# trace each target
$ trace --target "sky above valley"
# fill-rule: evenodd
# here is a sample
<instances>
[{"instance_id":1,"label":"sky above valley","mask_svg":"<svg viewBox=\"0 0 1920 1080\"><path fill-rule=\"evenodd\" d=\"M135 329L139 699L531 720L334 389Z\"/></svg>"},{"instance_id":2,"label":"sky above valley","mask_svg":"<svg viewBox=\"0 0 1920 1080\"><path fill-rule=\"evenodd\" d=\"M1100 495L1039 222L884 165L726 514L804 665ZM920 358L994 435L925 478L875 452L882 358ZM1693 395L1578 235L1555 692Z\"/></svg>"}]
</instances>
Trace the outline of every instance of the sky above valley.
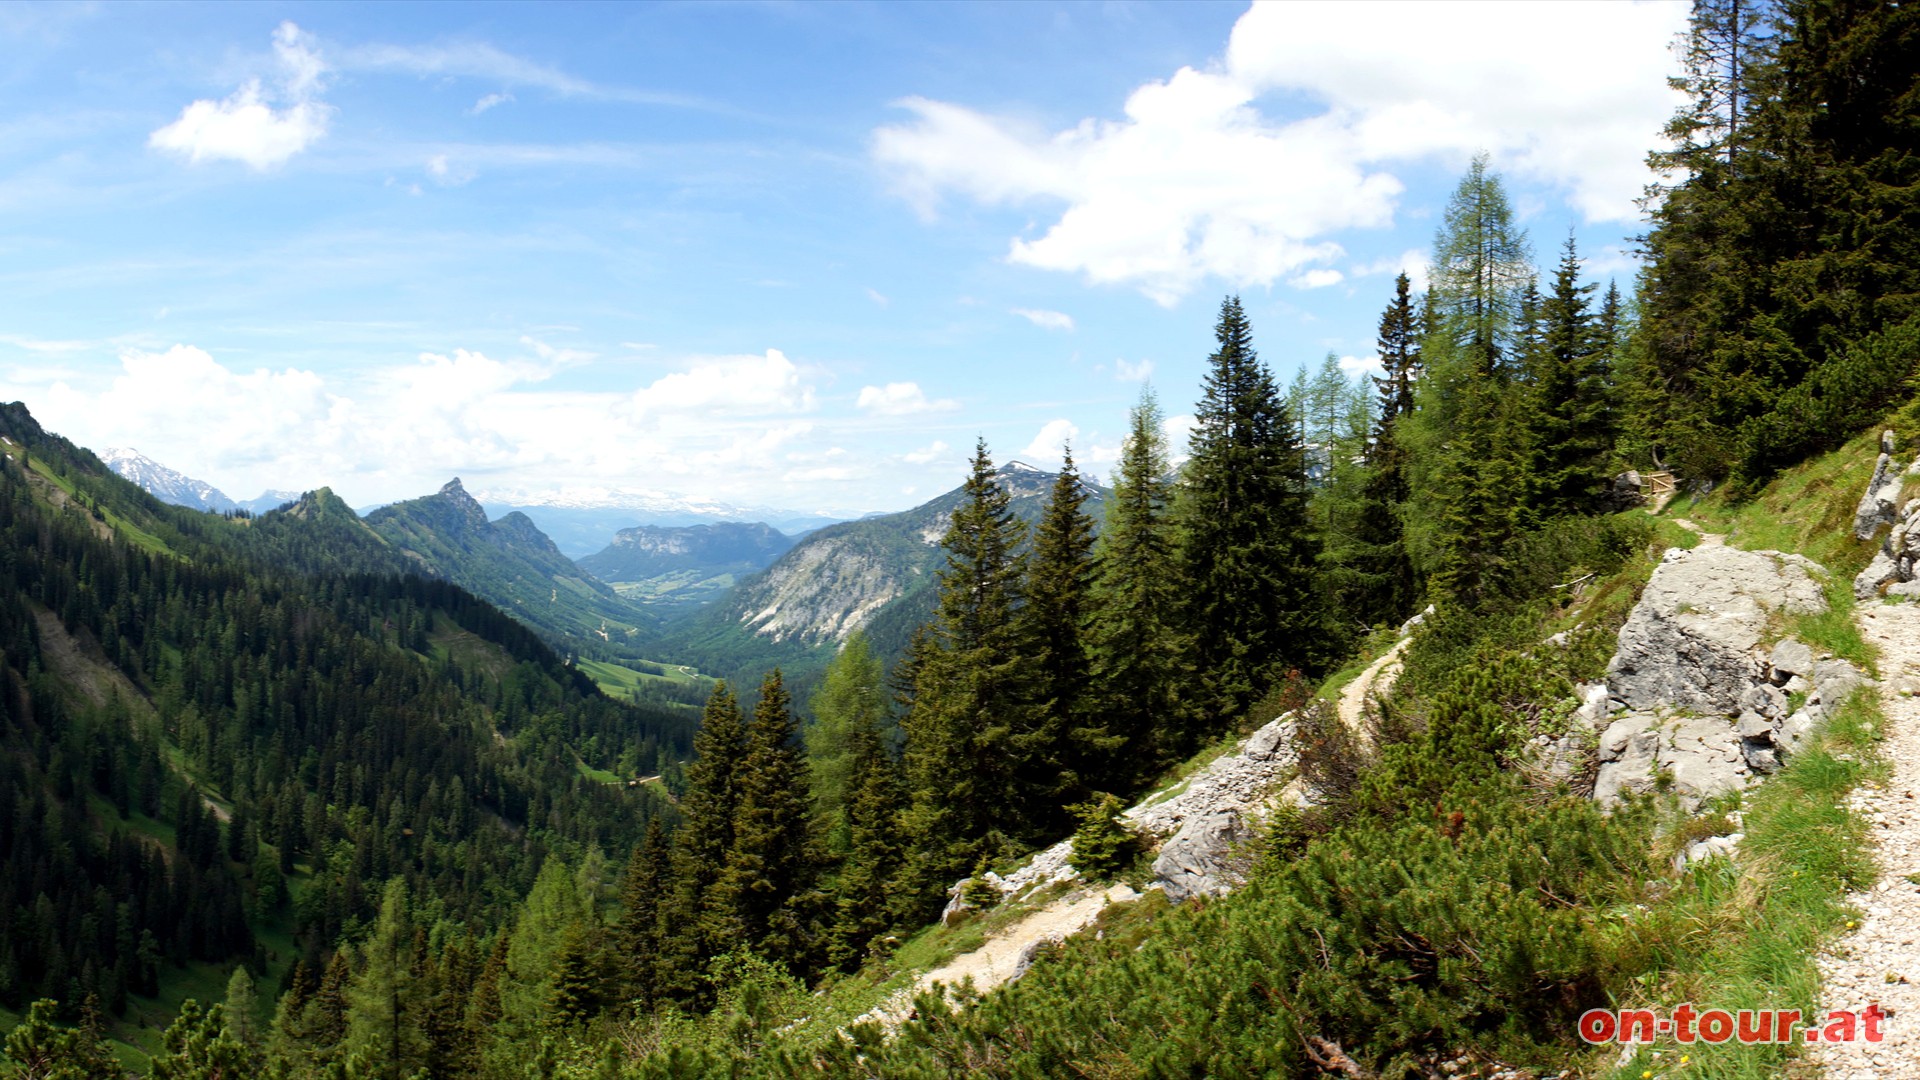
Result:
<instances>
[{"instance_id":1,"label":"sky above valley","mask_svg":"<svg viewBox=\"0 0 1920 1080\"><path fill-rule=\"evenodd\" d=\"M1283 381L1332 352L1355 374L1369 366L1378 316L1403 268L1420 281L1447 196L1477 150L1502 174L1541 264L1573 234L1595 279L1631 283L1646 155L1678 101L1666 85L1686 4L845 3L0 5L0 393L84 446L128 446L238 497L329 485L357 507L428 493L455 475L492 502L603 499L637 491L841 516L905 508L958 484L977 436L1000 458L1053 467L1066 438L1086 470L1110 471L1130 406L1150 382L1178 433L1197 396L1222 295L1242 295L1261 354Z\"/></svg>"}]
</instances>

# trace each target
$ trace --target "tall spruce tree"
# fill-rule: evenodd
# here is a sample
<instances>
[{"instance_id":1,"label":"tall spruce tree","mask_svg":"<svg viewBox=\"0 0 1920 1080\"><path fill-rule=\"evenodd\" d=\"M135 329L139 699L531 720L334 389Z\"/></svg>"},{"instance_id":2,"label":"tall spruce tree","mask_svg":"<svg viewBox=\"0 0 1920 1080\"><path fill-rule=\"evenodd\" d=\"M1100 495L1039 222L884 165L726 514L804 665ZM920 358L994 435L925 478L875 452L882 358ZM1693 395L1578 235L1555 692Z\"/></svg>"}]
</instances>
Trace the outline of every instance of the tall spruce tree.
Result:
<instances>
[{"instance_id":1,"label":"tall spruce tree","mask_svg":"<svg viewBox=\"0 0 1920 1080\"><path fill-rule=\"evenodd\" d=\"M967 874L982 854L1029 831L1032 818L1016 801L1013 735L1028 728L1032 676L1031 655L1018 614L1026 560L1019 550L1027 528L1010 510L1010 495L997 475L983 438L977 445L963 497L943 540L947 564L939 571L940 593L932 634L923 649L913 656L914 684L911 707L903 722L910 806L905 819L912 849L905 881L907 910L923 915L939 908L947 883Z\"/></svg>"},{"instance_id":2,"label":"tall spruce tree","mask_svg":"<svg viewBox=\"0 0 1920 1080\"><path fill-rule=\"evenodd\" d=\"M1607 468L1616 432L1610 394L1609 350L1603 332L1589 308L1589 296L1597 286L1579 283L1580 264L1574 240L1569 236L1555 273L1551 291L1540 303L1538 340L1525 355L1531 401L1526 413L1533 452L1534 513L1542 519L1594 511L1607 481Z\"/></svg>"},{"instance_id":3,"label":"tall spruce tree","mask_svg":"<svg viewBox=\"0 0 1920 1080\"><path fill-rule=\"evenodd\" d=\"M657 816L649 822L642 841L632 852L622 883L618 943L624 962L627 992L634 999L650 1005L655 998L655 983L662 937L661 916L663 894L667 888L670 871L670 844Z\"/></svg>"},{"instance_id":4,"label":"tall spruce tree","mask_svg":"<svg viewBox=\"0 0 1920 1080\"><path fill-rule=\"evenodd\" d=\"M687 769L687 790L681 801L681 825L676 831L671 864L673 885L670 902L662 906L661 960L656 969L656 992L668 999L690 1004L701 1000L707 989L701 977L708 960L725 950L724 928L714 926L706 917L710 907L706 896L722 871L733 844L740 776L749 740L738 702L724 681L716 683L703 712L701 726L693 741L694 759Z\"/></svg>"},{"instance_id":5,"label":"tall spruce tree","mask_svg":"<svg viewBox=\"0 0 1920 1080\"><path fill-rule=\"evenodd\" d=\"M1093 712L1102 719L1106 743L1087 742L1102 751L1103 766L1093 774L1092 786L1115 793L1133 790L1196 738L1188 729L1195 721L1190 641L1181 619L1185 594L1173 520L1174 487L1162 415L1151 388L1145 387L1133 409L1100 540L1095 604L1088 634Z\"/></svg>"},{"instance_id":6,"label":"tall spruce tree","mask_svg":"<svg viewBox=\"0 0 1920 1080\"><path fill-rule=\"evenodd\" d=\"M1087 708L1090 670L1084 633L1092 605L1090 590L1094 572L1094 524L1084 507L1089 495L1068 447L1033 539L1024 587L1021 636L1032 648L1031 708L1022 711L1030 723L1013 737L1017 798L1029 806L1047 831L1056 832L1067 823L1065 806L1083 797L1087 777L1107 747L1105 732Z\"/></svg>"},{"instance_id":7,"label":"tall spruce tree","mask_svg":"<svg viewBox=\"0 0 1920 1080\"><path fill-rule=\"evenodd\" d=\"M1190 588L1187 618L1194 635L1197 663L1215 725L1237 716L1291 668L1316 672L1327 659L1326 630L1314 598L1313 573L1316 556L1307 508L1306 464L1296 427L1253 348L1250 326L1237 296L1225 299L1216 328L1217 343L1199 402L1180 496L1186 575Z\"/></svg>"},{"instance_id":8,"label":"tall spruce tree","mask_svg":"<svg viewBox=\"0 0 1920 1080\"><path fill-rule=\"evenodd\" d=\"M1417 588L1412 560L1407 549L1402 518L1409 493L1407 451L1399 432L1400 421L1415 409L1414 388L1421 373L1420 318L1414 306L1409 276L1402 272L1396 279L1394 296L1382 314L1376 338L1383 374L1373 379L1378 399L1374 412L1373 436L1369 445L1348 563L1354 582L1348 609L1349 618L1368 626L1403 619L1412 609Z\"/></svg>"},{"instance_id":9,"label":"tall spruce tree","mask_svg":"<svg viewBox=\"0 0 1920 1080\"><path fill-rule=\"evenodd\" d=\"M781 672L776 668L765 677L747 734L746 750L734 775L735 803L731 841L720 873L707 898L711 924L720 928L720 951L748 950L803 971L814 936L809 909L821 859L811 828L806 759Z\"/></svg>"}]
</instances>

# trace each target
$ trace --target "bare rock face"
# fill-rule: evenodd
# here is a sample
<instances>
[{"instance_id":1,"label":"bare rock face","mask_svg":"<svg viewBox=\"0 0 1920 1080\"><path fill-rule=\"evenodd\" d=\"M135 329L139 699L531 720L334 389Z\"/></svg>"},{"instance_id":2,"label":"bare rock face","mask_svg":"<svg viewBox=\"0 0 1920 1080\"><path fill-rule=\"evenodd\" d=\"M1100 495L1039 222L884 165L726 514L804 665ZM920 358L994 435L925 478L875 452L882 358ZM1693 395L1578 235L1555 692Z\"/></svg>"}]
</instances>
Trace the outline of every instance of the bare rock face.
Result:
<instances>
[{"instance_id":1,"label":"bare rock face","mask_svg":"<svg viewBox=\"0 0 1920 1080\"><path fill-rule=\"evenodd\" d=\"M1804 614L1824 611L1827 605L1819 580L1826 571L1803 556L1768 551L1748 552L1720 545L1703 545L1692 550L1669 549L1619 634L1619 649L1609 667L1608 686L1629 708L1643 710L1665 706L1704 713L1737 715L1746 690L1765 675L1764 664L1755 654L1774 614Z\"/></svg>"},{"instance_id":2,"label":"bare rock face","mask_svg":"<svg viewBox=\"0 0 1920 1080\"><path fill-rule=\"evenodd\" d=\"M1672 791L1688 809L1711 797L1742 788L1782 765L1784 756L1798 748L1824 714L1869 680L1848 661L1820 657L1808 644L1789 638L1768 646L1763 643L1775 616L1817 613L1828 607L1820 583L1827 572L1803 556L1741 551L1716 543L1685 551L1669 551L1622 628L1607 682L1618 708L1598 738L1594 799L1611 803L1633 793ZM1806 693L1802 708L1790 709L1790 693Z\"/></svg>"},{"instance_id":3,"label":"bare rock face","mask_svg":"<svg viewBox=\"0 0 1920 1080\"><path fill-rule=\"evenodd\" d=\"M1873 476L1857 507L1854 522L1854 533L1857 539L1867 540L1872 538L1880 526L1894 524L1902 482L1902 476L1894 470L1892 462L1895 440L1894 432L1887 430L1881 435L1881 449Z\"/></svg>"},{"instance_id":4,"label":"bare rock face","mask_svg":"<svg viewBox=\"0 0 1920 1080\"><path fill-rule=\"evenodd\" d=\"M1920 586L1915 585L1916 565L1920 563L1920 499L1908 501L1870 564L1857 575L1854 582L1854 592L1857 599L1867 600L1881 594L1914 596L1920 593ZM1897 487L1901 478L1895 477L1892 483ZM1913 474L1914 468L1909 466L1908 473Z\"/></svg>"}]
</instances>

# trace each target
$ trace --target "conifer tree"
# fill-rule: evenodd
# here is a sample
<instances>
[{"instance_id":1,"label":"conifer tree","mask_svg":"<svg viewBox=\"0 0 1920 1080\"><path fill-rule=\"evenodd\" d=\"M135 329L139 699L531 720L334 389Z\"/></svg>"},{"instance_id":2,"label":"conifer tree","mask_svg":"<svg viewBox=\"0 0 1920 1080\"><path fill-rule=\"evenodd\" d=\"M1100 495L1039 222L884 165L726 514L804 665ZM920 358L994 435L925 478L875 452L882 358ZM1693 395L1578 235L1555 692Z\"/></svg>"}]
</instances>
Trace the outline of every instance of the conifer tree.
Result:
<instances>
[{"instance_id":1,"label":"conifer tree","mask_svg":"<svg viewBox=\"0 0 1920 1080\"><path fill-rule=\"evenodd\" d=\"M1250 325L1236 296L1224 301L1216 328L1217 347L1205 379L1182 490L1183 550L1190 589L1187 618L1194 635L1197 664L1215 723L1237 716L1290 668L1316 670L1327 660L1324 623L1315 603L1313 572L1316 555L1307 508L1305 462L1294 424L1253 348Z\"/></svg>"},{"instance_id":2,"label":"conifer tree","mask_svg":"<svg viewBox=\"0 0 1920 1080\"><path fill-rule=\"evenodd\" d=\"M1534 508L1541 519L1592 511L1607 481L1606 467L1615 435L1609 392L1608 355L1602 332L1589 309L1588 297L1596 286L1578 283L1580 265L1573 239L1569 236L1554 277L1552 291L1540 304L1541 335L1524 360L1530 374L1531 403L1526 412L1534 454Z\"/></svg>"},{"instance_id":3,"label":"conifer tree","mask_svg":"<svg viewBox=\"0 0 1920 1080\"><path fill-rule=\"evenodd\" d=\"M740 778L738 774L747 751L747 731L736 699L723 680L716 684L704 709L700 730L694 738L694 760L687 770L687 791L681 802L681 825L676 831L672 859L672 901L662 907L661 959L656 969L656 991L671 999L692 1003L706 993L700 975L708 960L726 950L707 916L710 909L707 893L722 871L733 844Z\"/></svg>"},{"instance_id":4,"label":"conifer tree","mask_svg":"<svg viewBox=\"0 0 1920 1080\"><path fill-rule=\"evenodd\" d=\"M1152 389L1145 387L1132 411L1100 542L1095 601L1089 631L1091 712L1099 718L1102 737L1082 740L1101 755L1102 764L1088 781L1098 790L1131 791L1193 739L1187 728L1195 720L1190 640L1182 630L1181 613L1185 595L1172 515L1174 491L1161 413Z\"/></svg>"},{"instance_id":5,"label":"conifer tree","mask_svg":"<svg viewBox=\"0 0 1920 1080\"><path fill-rule=\"evenodd\" d=\"M735 774L736 802L731 842L720 873L707 898L719 953L748 950L775 961L799 967L813 941L807 909L819 867L819 853L811 831L806 759L798 741L798 729L780 671L776 668L765 677L747 736L746 751Z\"/></svg>"},{"instance_id":6,"label":"conifer tree","mask_svg":"<svg viewBox=\"0 0 1920 1080\"><path fill-rule=\"evenodd\" d=\"M1032 699L1028 726L1013 737L1017 796L1050 831L1064 823L1064 807L1084 789L1089 769L1097 769L1106 743L1104 733L1087 708L1090 668L1084 632L1093 607L1090 592L1094 572L1094 524L1084 508L1089 495L1067 446L1042 517L1034 533L1023 592L1021 635L1032 647Z\"/></svg>"},{"instance_id":7,"label":"conifer tree","mask_svg":"<svg viewBox=\"0 0 1920 1080\"><path fill-rule=\"evenodd\" d=\"M1515 227L1502 184L1480 154L1456 188L1435 242L1434 279L1429 292L1433 326L1420 345L1426 375L1415 385L1416 409L1396 423L1396 436L1405 453L1409 493L1402 518L1408 549L1434 594L1478 604L1485 582L1500 568L1508 540L1526 523L1530 449L1519 390L1521 370L1513 345L1529 331L1528 297L1532 281L1525 234Z\"/></svg>"},{"instance_id":8,"label":"conifer tree","mask_svg":"<svg viewBox=\"0 0 1920 1080\"><path fill-rule=\"evenodd\" d=\"M1377 339L1383 374L1373 378L1378 397L1373 430L1354 525L1354 535L1347 564L1354 581L1348 608L1348 616L1365 626L1401 620L1412 610L1417 583L1405 540L1402 517L1409 492L1407 452L1398 430L1402 418L1412 413L1415 404L1414 387L1421 373L1420 321L1411 297L1410 279L1404 272L1395 279L1395 295L1381 315Z\"/></svg>"},{"instance_id":9,"label":"conifer tree","mask_svg":"<svg viewBox=\"0 0 1920 1080\"><path fill-rule=\"evenodd\" d=\"M404 878L395 877L386 886L372 934L362 949L362 964L348 988L349 1020L344 1043L347 1060L360 1061L368 1076L391 1080L405 1080L424 1064L428 1048L422 1029L424 1004L418 991L414 951L415 935Z\"/></svg>"},{"instance_id":10,"label":"conifer tree","mask_svg":"<svg viewBox=\"0 0 1920 1080\"><path fill-rule=\"evenodd\" d=\"M873 941L890 926L895 907L891 902L891 887L905 865L900 818L905 801L897 762L875 723L849 732L852 765L847 813L849 844L835 887L833 921L828 935L827 964L842 971L854 971Z\"/></svg>"},{"instance_id":11,"label":"conifer tree","mask_svg":"<svg viewBox=\"0 0 1920 1080\"><path fill-rule=\"evenodd\" d=\"M864 630L856 630L841 644L810 701L813 721L804 728L813 811L826 852L833 857L845 856L850 844L847 803L854 797L853 767L858 732L881 726L886 712L882 665Z\"/></svg>"},{"instance_id":12,"label":"conifer tree","mask_svg":"<svg viewBox=\"0 0 1920 1080\"><path fill-rule=\"evenodd\" d=\"M248 1077L257 1074L257 1065L253 1053L233 1036L226 1025L223 1006L217 1004L203 1012L195 1000L190 998L181 1004L180 1013L162 1036L162 1052L150 1059L149 1080L224 1080L229 1077ZM390 1075L367 1071L360 1075Z\"/></svg>"},{"instance_id":13,"label":"conifer tree","mask_svg":"<svg viewBox=\"0 0 1920 1080\"><path fill-rule=\"evenodd\" d=\"M618 945L624 959L627 992L636 999L650 1004L654 996L655 969L660 957L662 895L668 884L670 849L666 835L657 817L649 821L642 843L633 850L622 883Z\"/></svg>"},{"instance_id":14,"label":"conifer tree","mask_svg":"<svg viewBox=\"0 0 1920 1080\"><path fill-rule=\"evenodd\" d=\"M1009 837L1027 830L1025 808L1014 805L1013 734L1024 729L1031 698L1031 658L1017 618L1025 560L1018 550L1027 530L1009 509L1010 495L997 475L983 438L977 445L961 504L942 542L947 552L933 632L922 652L914 657L913 703L904 721L910 806L906 819L912 851L907 879L908 908L921 913L937 909L947 883L967 873L994 836Z\"/></svg>"}]
</instances>

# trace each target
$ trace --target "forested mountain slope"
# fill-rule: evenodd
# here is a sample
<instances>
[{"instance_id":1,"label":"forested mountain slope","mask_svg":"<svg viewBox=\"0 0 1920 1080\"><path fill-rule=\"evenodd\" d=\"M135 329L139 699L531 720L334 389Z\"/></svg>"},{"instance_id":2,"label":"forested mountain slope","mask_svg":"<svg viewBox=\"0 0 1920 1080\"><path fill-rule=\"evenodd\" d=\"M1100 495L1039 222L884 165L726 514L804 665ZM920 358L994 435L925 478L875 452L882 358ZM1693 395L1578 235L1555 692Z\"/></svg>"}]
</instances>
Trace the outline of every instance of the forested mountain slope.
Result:
<instances>
[{"instance_id":1,"label":"forested mountain slope","mask_svg":"<svg viewBox=\"0 0 1920 1080\"><path fill-rule=\"evenodd\" d=\"M36 423L19 404L0 407L0 658L0 853L0 1008L18 1010L38 996L58 998L72 1017L91 996L129 1038L164 1017L178 985L247 961L270 988L319 975L344 933L371 922L386 882L402 882L458 936L484 937L511 915L547 854L627 849L665 804L656 791L591 779L589 767L645 771L686 749L690 726L678 713L615 705L518 623L453 584L369 571L395 562L383 543L325 491L253 522L167 507Z\"/></svg>"},{"instance_id":2,"label":"forested mountain slope","mask_svg":"<svg viewBox=\"0 0 1920 1080\"><path fill-rule=\"evenodd\" d=\"M762 572L747 578L662 640L658 650L714 673L755 671L777 664L802 672L817 671L835 648L856 630L866 631L877 653L890 662L902 654L914 629L932 614L935 574L946 558L939 544L964 496L964 488L957 488L910 510L832 525L807 534ZM1037 521L1056 475L1012 460L997 472L1011 495L1011 512L1025 522ZM1084 480L1094 521L1101 519L1104 489Z\"/></svg>"},{"instance_id":3,"label":"forested mountain slope","mask_svg":"<svg viewBox=\"0 0 1920 1080\"><path fill-rule=\"evenodd\" d=\"M366 523L420 572L461 584L537 629L560 646L576 653L630 656L655 633L657 619L575 565L523 514L516 511L493 523L456 477L435 494L382 507L367 514Z\"/></svg>"}]
</instances>

